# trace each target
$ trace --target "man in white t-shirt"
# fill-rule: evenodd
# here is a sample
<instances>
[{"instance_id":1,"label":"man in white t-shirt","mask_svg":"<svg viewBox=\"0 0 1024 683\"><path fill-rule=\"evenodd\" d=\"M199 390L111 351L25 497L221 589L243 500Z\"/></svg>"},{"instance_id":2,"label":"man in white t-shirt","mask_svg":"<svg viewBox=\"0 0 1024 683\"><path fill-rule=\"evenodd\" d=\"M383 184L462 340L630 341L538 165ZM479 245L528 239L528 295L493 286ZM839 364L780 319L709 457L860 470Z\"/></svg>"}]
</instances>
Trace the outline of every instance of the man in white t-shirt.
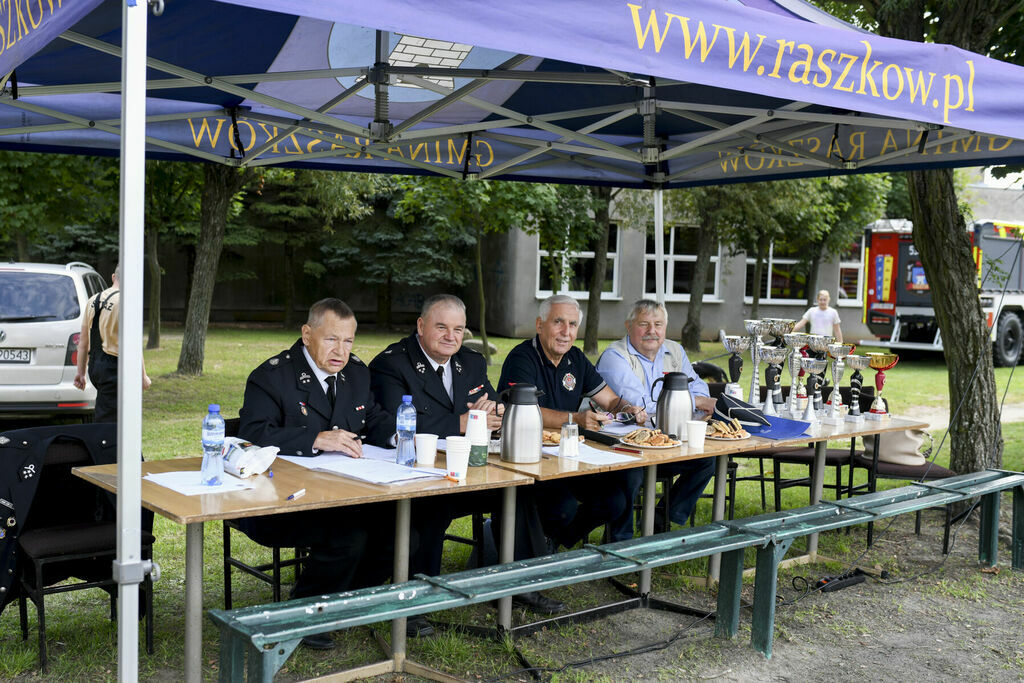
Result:
<instances>
[{"instance_id":1,"label":"man in white t-shirt","mask_svg":"<svg viewBox=\"0 0 1024 683\"><path fill-rule=\"evenodd\" d=\"M825 289L819 291L817 298L817 306L808 309L793 328L794 332L801 330L805 325L810 324L810 334L829 335L835 337L835 343L843 343L839 314L835 309L829 306L830 300L830 293Z\"/></svg>"}]
</instances>

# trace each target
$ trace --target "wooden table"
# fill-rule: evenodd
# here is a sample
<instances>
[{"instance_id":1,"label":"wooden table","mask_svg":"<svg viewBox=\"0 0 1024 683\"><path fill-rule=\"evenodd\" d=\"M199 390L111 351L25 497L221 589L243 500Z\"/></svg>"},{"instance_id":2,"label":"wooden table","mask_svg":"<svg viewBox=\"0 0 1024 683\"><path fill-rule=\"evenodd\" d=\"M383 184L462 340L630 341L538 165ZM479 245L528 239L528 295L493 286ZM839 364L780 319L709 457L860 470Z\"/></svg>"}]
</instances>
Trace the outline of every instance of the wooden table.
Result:
<instances>
[{"instance_id":1,"label":"wooden table","mask_svg":"<svg viewBox=\"0 0 1024 683\"><path fill-rule=\"evenodd\" d=\"M665 449L642 449L637 460L607 465L594 465L546 455L538 463L524 464L502 462L493 456L488 460L491 464L544 481L637 467L645 467L644 479L645 495L642 533L647 536L653 533L656 474L657 465L709 457L717 457L712 518L714 522L725 518L725 496L728 460L730 455L741 455L745 452L772 450L815 443L814 474L810 496L812 504L820 501L823 489L827 441L875 435L888 432L927 427L926 423L894 417L879 421L867 420L860 424L849 422L839 425L818 424L810 435L784 440L774 440L753 436L748 439L730 441L706 440L702 450L691 449L685 441L680 447ZM721 556L716 554L709 559L709 582L718 582ZM818 533L813 533L808 537L807 558L812 561L817 557ZM639 592L644 594L650 591L650 571L641 572ZM608 451L612 448L590 441L588 445Z\"/></svg>"},{"instance_id":2,"label":"wooden table","mask_svg":"<svg viewBox=\"0 0 1024 683\"><path fill-rule=\"evenodd\" d=\"M146 479L142 479L141 500L144 507L186 527L185 681L202 681L203 536L204 522L390 501L397 505L394 570L393 581L399 582L407 580L411 500L415 498L492 489L503 489L503 508L501 562L513 560L515 487L533 482L533 478L499 467L471 467L465 482L456 483L445 479L433 479L397 485L382 486L369 484L327 473L316 472L279 459L273 466L274 478L261 475L251 480L255 488L242 491L185 496ZM403 671L429 677L431 671L405 659L405 618L392 623L392 658L385 662L370 666L364 675ZM112 493L117 493L117 464L74 468L74 474ZM175 471L200 471L201 457L144 462L141 475ZM294 501L286 500L287 496L304 487L307 494ZM511 598L502 601L501 609L511 618Z\"/></svg>"}]
</instances>

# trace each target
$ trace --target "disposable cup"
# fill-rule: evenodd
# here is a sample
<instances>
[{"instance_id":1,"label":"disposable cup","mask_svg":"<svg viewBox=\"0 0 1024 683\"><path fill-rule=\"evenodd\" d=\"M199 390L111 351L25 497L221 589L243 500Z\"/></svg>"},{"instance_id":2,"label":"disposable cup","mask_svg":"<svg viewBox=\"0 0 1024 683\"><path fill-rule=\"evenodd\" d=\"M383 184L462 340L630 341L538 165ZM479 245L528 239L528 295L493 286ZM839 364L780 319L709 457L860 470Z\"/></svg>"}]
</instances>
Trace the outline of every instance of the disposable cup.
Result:
<instances>
[{"instance_id":1,"label":"disposable cup","mask_svg":"<svg viewBox=\"0 0 1024 683\"><path fill-rule=\"evenodd\" d=\"M429 467L433 467L436 459L438 435L422 433L417 433L414 438L415 442L416 458L417 465Z\"/></svg>"},{"instance_id":2,"label":"disposable cup","mask_svg":"<svg viewBox=\"0 0 1024 683\"><path fill-rule=\"evenodd\" d=\"M468 472L468 465L471 446L468 439L464 437L455 437L453 436L446 439L447 450L446 451L446 461L449 476L461 480L465 480Z\"/></svg>"},{"instance_id":3,"label":"disposable cup","mask_svg":"<svg viewBox=\"0 0 1024 683\"><path fill-rule=\"evenodd\" d=\"M703 421L686 421L687 445L689 451L703 451L704 448L707 423Z\"/></svg>"},{"instance_id":4,"label":"disposable cup","mask_svg":"<svg viewBox=\"0 0 1024 683\"><path fill-rule=\"evenodd\" d=\"M472 445L488 445L490 431L487 427L487 412L482 410L470 410L468 414L466 433L465 435Z\"/></svg>"}]
</instances>

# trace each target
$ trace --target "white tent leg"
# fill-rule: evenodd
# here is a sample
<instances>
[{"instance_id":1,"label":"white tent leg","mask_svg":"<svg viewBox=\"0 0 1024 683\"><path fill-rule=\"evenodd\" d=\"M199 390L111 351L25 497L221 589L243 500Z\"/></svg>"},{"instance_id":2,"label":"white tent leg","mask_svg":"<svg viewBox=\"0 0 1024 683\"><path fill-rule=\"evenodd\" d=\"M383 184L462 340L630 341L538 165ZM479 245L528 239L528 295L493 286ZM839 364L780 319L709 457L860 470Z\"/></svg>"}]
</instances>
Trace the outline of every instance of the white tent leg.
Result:
<instances>
[{"instance_id":1,"label":"white tent leg","mask_svg":"<svg viewBox=\"0 0 1024 683\"><path fill-rule=\"evenodd\" d=\"M655 294L657 303L665 304L665 281L664 228L663 191L660 187L654 190L654 237L656 274L655 278L656 290Z\"/></svg>"},{"instance_id":2,"label":"white tent leg","mask_svg":"<svg viewBox=\"0 0 1024 683\"><path fill-rule=\"evenodd\" d=\"M148 3L125 0L122 10L123 37L120 202L120 249L121 279L119 361L117 544L117 558L112 567L118 583L118 677L120 681L136 681L138 676L138 586L144 578L145 571L141 556L140 478L141 474L142 315L144 248L145 123L147 27Z\"/></svg>"}]
</instances>

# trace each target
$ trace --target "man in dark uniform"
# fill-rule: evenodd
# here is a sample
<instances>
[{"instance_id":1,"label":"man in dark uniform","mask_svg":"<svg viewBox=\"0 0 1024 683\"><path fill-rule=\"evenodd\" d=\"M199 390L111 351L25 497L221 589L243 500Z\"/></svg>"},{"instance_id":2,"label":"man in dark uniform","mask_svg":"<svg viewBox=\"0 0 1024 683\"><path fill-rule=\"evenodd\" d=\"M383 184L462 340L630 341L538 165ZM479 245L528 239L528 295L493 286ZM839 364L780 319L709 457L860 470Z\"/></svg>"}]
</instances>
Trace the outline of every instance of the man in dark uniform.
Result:
<instances>
[{"instance_id":1,"label":"man in dark uniform","mask_svg":"<svg viewBox=\"0 0 1024 683\"><path fill-rule=\"evenodd\" d=\"M261 364L249 376L240 415L239 437L261 446L278 446L284 455L313 456L323 451L338 451L357 458L362 456L362 442L388 447L395 433L395 418L377 406L370 388L369 369L351 352L357 324L352 310L340 299L328 298L313 304L300 338L293 346ZM241 530L263 545L310 546L310 556L292 592L292 597L304 597L383 583L391 570L394 512L390 503L355 507L345 507L238 520ZM305 638L303 643L320 649L334 646L330 635Z\"/></svg>"},{"instance_id":2,"label":"man in dark uniform","mask_svg":"<svg viewBox=\"0 0 1024 683\"><path fill-rule=\"evenodd\" d=\"M466 324L465 304L457 296L443 294L430 297L423 304L415 333L389 346L370 362L372 388L385 410L396 411L404 395L412 395L417 412L417 432L436 434L442 438L466 433L469 409L487 411L487 428L492 431L500 429L503 406L496 404L496 394L487 376L487 368L483 355L462 345ZM482 510L489 510L495 515L500 509L499 500L492 494L462 494L431 499L428 505L413 503L421 544L411 561L416 571L430 575L439 575L444 533L452 520ZM538 525L535 510L521 490L518 494L516 521L518 529L515 557L521 559L537 556L543 549L543 545L535 550L529 546L529 535L525 530L531 522ZM515 603L546 614L562 611L565 605L536 592L514 596ZM428 622L422 618L417 624L421 635L431 630Z\"/></svg>"},{"instance_id":3,"label":"man in dark uniform","mask_svg":"<svg viewBox=\"0 0 1024 683\"><path fill-rule=\"evenodd\" d=\"M569 296L555 295L541 303L536 321L537 336L516 346L506 358L499 382L499 392L514 383L534 384L542 393L539 400L544 426L549 429L558 429L570 419L588 430L599 430L606 418L603 413L579 408L584 399L589 399L606 411L631 413L641 423L647 419L646 411L621 400L601 377L594 366L580 349L574 346L582 316L578 303ZM581 476L534 486L540 517L546 534L556 542L569 548L587 537L594 528L610 522L617 529L626 516L631 514L633 482L635 476L625 472L613 472L608 474Z\"/></svg>"}]
</instances>

